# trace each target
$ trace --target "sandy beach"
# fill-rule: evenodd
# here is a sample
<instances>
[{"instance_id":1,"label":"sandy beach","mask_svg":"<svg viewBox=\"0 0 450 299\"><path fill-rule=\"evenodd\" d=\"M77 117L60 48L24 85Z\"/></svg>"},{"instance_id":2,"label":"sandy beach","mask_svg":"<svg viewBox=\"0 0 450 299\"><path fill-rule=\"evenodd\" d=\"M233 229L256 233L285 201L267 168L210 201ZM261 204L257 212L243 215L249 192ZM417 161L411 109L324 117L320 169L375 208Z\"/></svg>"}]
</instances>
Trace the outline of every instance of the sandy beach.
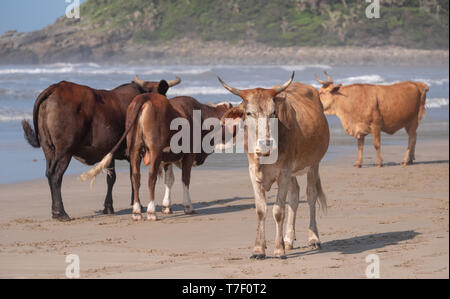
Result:
<instances>
[{"instance_id":1,"label":"sandy beach","mask_svg":"<svg viewBox=\"0 0 450 299\"><path fill-rule=\"evenodd\" d=\"M191 194L197 214L183 215L180 173L177 169L174 190L174 214L166 216L158 212L159 222L133 221L129 204L130 185L127 173L120 173L114 191L115 216L105 216L101 214L106 185L103 176L98 178L93 188L79 181L77 176L66 176L63 185L63 195L66 211L75 219L71 222L61 223L50 219L50 195L46 179L0 186L0 278L65 278L65 256L76 253L80 258L81 278L365 278L366 256L374 253L380 257L380 278L449 278L449 142L444 140L418 142L417 148L417 164L405 168L399 165L404 153L404 146L390 145L381 148L386 165L383 169L374 168L375 154L371 146L366 146L365 165L361 170L352 167L356 149L352 147L341 158L323 162L321 169L322 182L328 198L328 214L317 218L323 249L316 250L306 247L309 210L305 201L305 178L300 178L301 196L296 228L297 240L292 251L288 251L286 261L272 258L275 225L271 211L276 191L276 185L269 194L269 212L266 221L267 259L262 261L249 260L257 228L253 194L247 170L203 170L199 168L192 172ZM157 188L157 211L160 211L164 184L159 180ZM143 175L141 193L142 204L147 204L146 175Z\"/></svg>"}]
</instances>

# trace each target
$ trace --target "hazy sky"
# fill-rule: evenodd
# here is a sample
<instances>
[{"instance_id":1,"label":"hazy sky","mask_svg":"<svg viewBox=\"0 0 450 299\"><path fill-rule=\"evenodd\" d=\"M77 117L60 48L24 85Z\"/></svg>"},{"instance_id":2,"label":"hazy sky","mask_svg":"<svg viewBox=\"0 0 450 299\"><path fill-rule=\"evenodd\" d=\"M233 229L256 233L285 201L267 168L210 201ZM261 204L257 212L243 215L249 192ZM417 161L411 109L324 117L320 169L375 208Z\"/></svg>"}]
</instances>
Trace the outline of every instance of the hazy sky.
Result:
<instances>
[{"instance_id":1,"label":"hazy sky","mask_svg":"<svg viewBox=\"0 0 450 299\"><path fill-rule=\"evenodd\" d=\"M0 0L0 34L1 34L8 30L16 30L26 32L37 30L51 24L59 17L65 15L66 7L71 4L66 2L66 0ZM80 3L84 2L86 0L80 0Z\"/></svg>"}]
</instances>

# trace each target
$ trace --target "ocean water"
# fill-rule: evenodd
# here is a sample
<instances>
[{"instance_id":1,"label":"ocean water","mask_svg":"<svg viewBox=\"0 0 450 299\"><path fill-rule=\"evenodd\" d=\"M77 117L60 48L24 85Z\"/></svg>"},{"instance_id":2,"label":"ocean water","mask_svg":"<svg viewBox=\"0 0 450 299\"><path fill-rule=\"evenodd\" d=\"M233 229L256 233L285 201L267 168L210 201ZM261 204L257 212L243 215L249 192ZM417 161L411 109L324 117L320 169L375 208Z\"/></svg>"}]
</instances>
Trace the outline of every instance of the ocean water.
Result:
<instances>
[{"instance_id":1,"label":"ocean water","mask_svg":"<svg viewBox=\"0 0 450 299\"><path fill-rule=\"evenodd\" d=\"M132 80L135 74L148 81L170 80L178 76L183 80L181 84L169 90L168 97L183 95L191 96L204 103L215 103L226 101L238 104L239 99L224 89L217 80L217 75L230 85L239 88L270 87L288 81L292 71L296 71L295 80L320 87L314 78L314 71L324 80L323 70L327 70L336 83L348 84L357 83L391 84L395 82L407 80L423 81L431 87L427 95L427 115L423 120L418 131L419 137L418 141L428 138L448 138L449 116L449 72L447 66L438 67L346 66L311 65L275 65L245 66L236 65L174 66L151 66L103 65L92 63L71 64L66 62L46 65L31 66L0 65L0 184L15 182L33 179L45 178L45 159L41 149L34 149L26 143L20 123L21 119L31 119L34 102L39 93L50 85L63 80L70 81L100 89L110 89ZM332 159L347 151L355 151L355 140L345 134L338 119L333 116L327 116L330 126L332 139L330 148L325 159ZM215 155L210 156L202 169L213 169L246 167L247 163L245 155ZM406 144L407 136L402 130L393 136L382 136L382 144ZM67 173L76 174L89 169L73 159ZM119 170L127 171L128 167L125 162L118 165Z\"/></svg>"}]
</instances>

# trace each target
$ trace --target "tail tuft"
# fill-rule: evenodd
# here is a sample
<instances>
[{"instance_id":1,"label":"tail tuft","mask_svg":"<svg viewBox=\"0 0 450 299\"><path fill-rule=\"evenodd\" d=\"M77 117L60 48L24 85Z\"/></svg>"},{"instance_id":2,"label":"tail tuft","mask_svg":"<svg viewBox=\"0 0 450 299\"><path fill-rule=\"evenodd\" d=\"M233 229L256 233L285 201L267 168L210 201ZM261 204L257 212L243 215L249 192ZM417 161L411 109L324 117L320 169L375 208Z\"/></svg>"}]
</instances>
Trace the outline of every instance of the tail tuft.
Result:
<instances>
[{"instance_id":1,"label":"tail tuft","mask_svg":"<svg viewBox=\"0 0 450 299\"><path fill-rule=\"evenodd\" d=\"M97 175L103 170L108 167L113 159L113 154L109 153L94 167L88 171L80 175L80 180L82 181L91 180L91 186L92 186L94 182Z\"/></svg>"},{"instance_id":2,"label":"tail tuft","mask_svg":"<svg viewBox=\"0 0 450 299\"><path fill-rule=\"evenodd\" d=\"M40 147L40 143L38 137L36 133L33 129L30 124L27 120L22 120L22 125L24 132L24 136L25 138L31 146L35 148L39 148Z\"/></svg>"}]
</instances>

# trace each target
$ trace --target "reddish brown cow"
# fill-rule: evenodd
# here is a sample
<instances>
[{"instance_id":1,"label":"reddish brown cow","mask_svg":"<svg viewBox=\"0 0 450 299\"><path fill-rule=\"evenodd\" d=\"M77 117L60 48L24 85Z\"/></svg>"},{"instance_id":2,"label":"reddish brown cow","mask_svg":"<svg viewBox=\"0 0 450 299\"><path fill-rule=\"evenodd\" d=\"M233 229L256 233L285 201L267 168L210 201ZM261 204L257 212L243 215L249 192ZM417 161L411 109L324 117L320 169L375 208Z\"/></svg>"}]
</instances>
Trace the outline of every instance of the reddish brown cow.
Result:
<instances>
[{"instance_id":1,"label":"reddish brown cow","mask_svg":"<svg viewBox=\"0 0 450 299\"><path fill-rule=\"evenodd\" d=\"M92 165L99 161L119 140L125 129L125 119L128 106L135 96L143 93L154 92L165 94L170 86L179 85L180 79L167 82L163 80L159 82L144 82L136 76L134 81L120 86L112 90L99 90L65 81L50 86L39 95L34 106L33 115L34 131L28 122L24 120L22 123L26 138L31 145L36 148L42 146L47 163L46 174L51 191L52 203L52 214L53 218L63 221L71 220L64 210L61 194L61 186L64 173L73 157L85 164ZM125 144L124 142L116 152L109 165L112 175L107 177L107 183L108 187L104 205L104 214L113 214L112 188L115 182L114 159L125 159Z\"/></svg>"},{"instance_id":2,"label":"reddish brown cow","mask_svg":"<svg viewBox=\"0 0 450 299\"><path fill-rule=\"evenodd\" d=\"M377 152L377 166L381 167L383 163L380 149L381 131L392 134L404 127L409 136L408 148L404 157L403 165L412 164L415 159L416 132L420 121L425 112L426 93L430 89L425 83L408 81L390 85L354 84L346 86L339 84L334 84L333 80L325 71L328 81L322 81L316 76L317 81L322 84L319 93L326 114L335 115L339 118L346 132L358 140L358 158L355 163L355 167L361 168L365 135L372 133L374 146Z\"/></svg>"},{"instance_id":3,"label":"reddish brown cow","mask_svg":"<svg viewBox=\"0 0 450 299\"><path fill-rule=\"evenodd\" d=\"M228 102L216 105L208 105L202 104L190 97L176 97L169 100L164 96L156 94L145 94L136 97L130 105L127 114L127 128L121 139L127 139L127 150L129 154L132 172L131 179L134 191L133 213L132 217L136 220L141 219L141 205L139 197L140 179L140 165L143 157L146 165L150 164L148 185L149 189L150 199L147 209L147 220L156 220L154 198L155 186L160 167L163 166L166 172L165 182L166 186L166 193L163 203L162 213L171 213L170 204L170 194L174 179L171 164L176 163L182 170L182 178L184 195L183 203L186 214L192 214L193 210L189 193L189 187L192 167L203 163L210 153L205 152L203 146L198 153L193 150L193 141L189 146L189 152L174 153L170 147L172 137L180 132L170 129L172 121L176 119L185 119L189 124L190 136L193 136L194 118L194 111L201 111L201 122L209 118L215 118L220 119L226 111L233 107ZM81 180L92 179L108 166L121 140L96 167L82 175ZM201 142L208 133L215 133L213 129L201 131Z\"/></svg>"}]
</instances>

